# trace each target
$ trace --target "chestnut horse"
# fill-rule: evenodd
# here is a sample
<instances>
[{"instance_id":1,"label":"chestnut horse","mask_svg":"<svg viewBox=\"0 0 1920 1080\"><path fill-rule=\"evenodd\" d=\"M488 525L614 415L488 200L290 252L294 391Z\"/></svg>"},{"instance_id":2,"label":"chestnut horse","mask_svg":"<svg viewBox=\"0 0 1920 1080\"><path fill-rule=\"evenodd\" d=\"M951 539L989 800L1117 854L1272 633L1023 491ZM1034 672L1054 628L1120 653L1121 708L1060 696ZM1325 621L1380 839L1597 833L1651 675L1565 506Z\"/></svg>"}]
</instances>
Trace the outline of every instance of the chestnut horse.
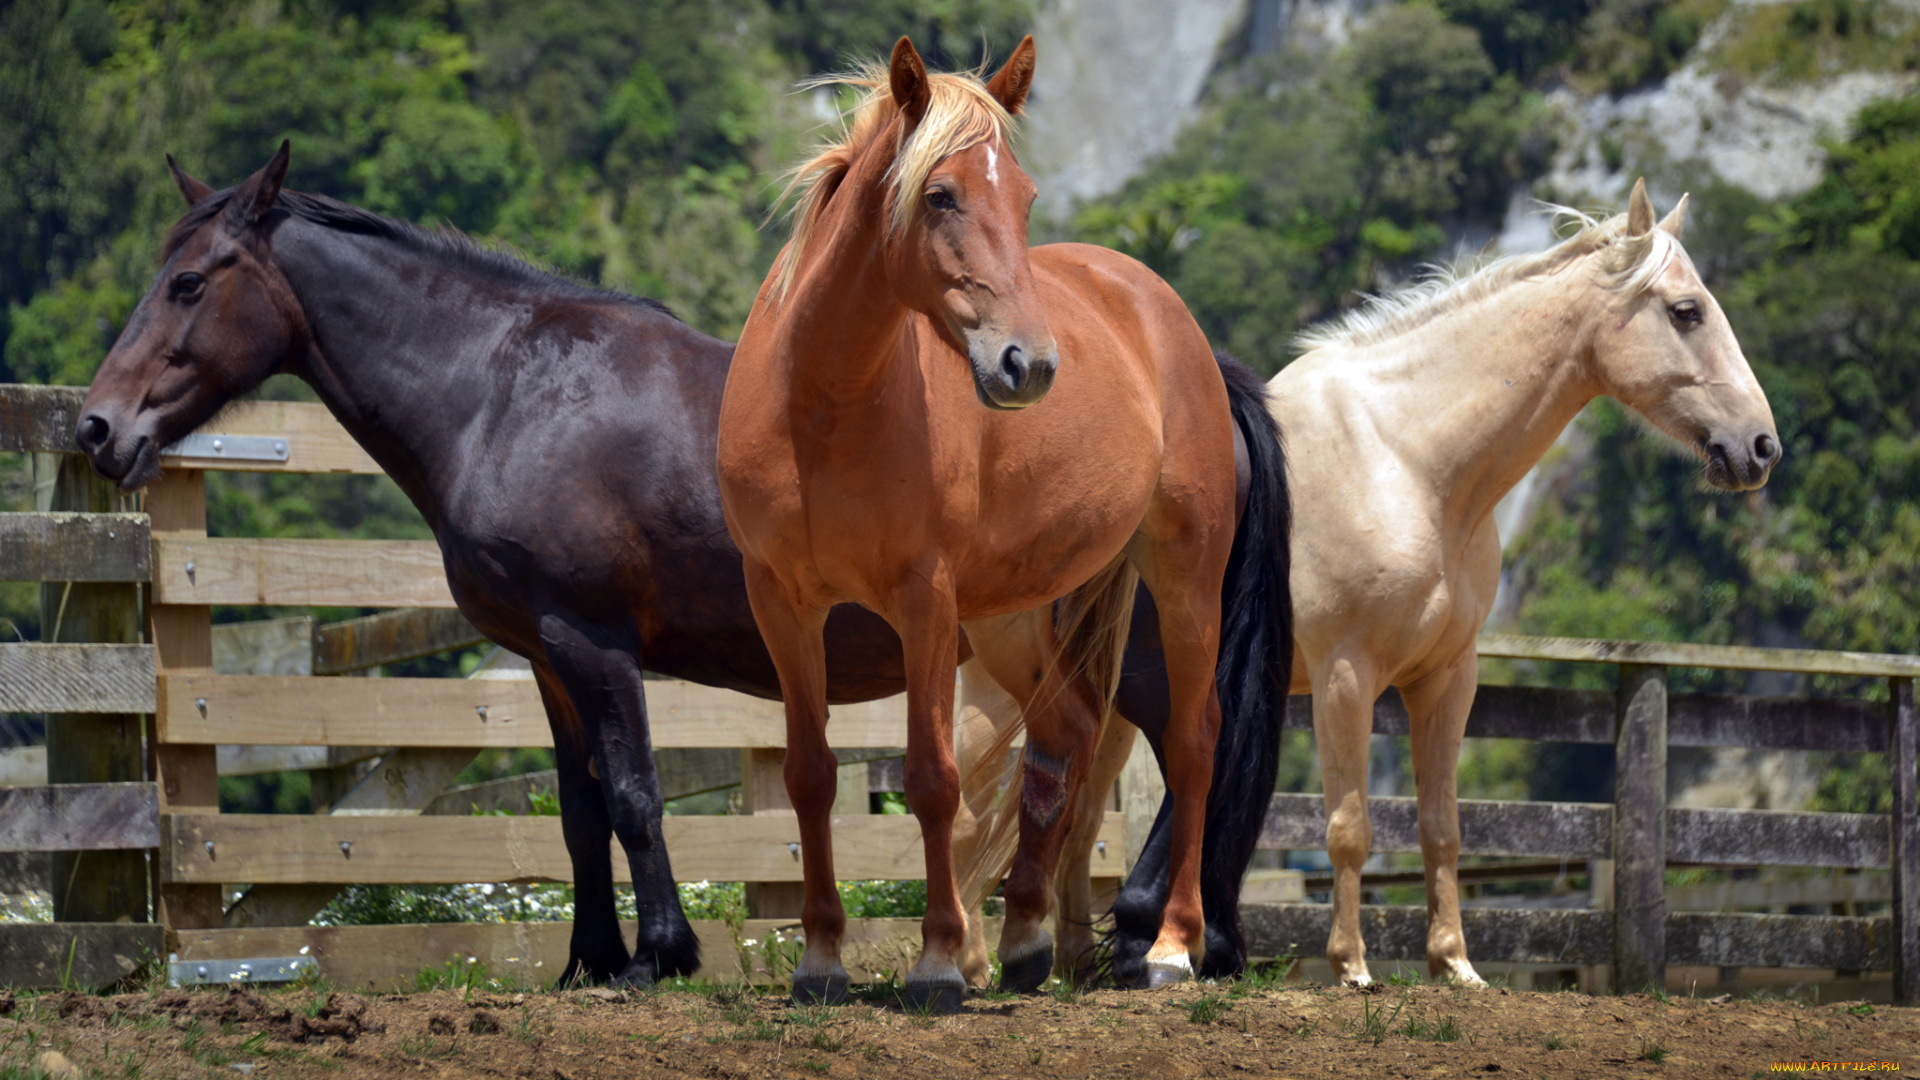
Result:
<instances>
[{"instance_id":1,"label":"chestnut horse","mask_svg":"<svg viewBox=\"0 0 1920 1080\"><path fill-rule=\"evenodd\" d=\"M1043 928L1051 878L1116 681L1137 574L1156 600L1172 712L1162 739L1171 790L1170 893L1143 971L1150 986L1188 974L1205 942L1198 867L1220 706L1215 686L1224 579L1235 534L1235 424L1218 364L1178 296L1142 265L1108 250L1070 244L1027 250L1028 213L1036 188L1015 160L1008 136L1030 86L1035 53L1029 37L988 84L968 75L930 74L904 38L888 64L845 79L865 92L847 133L798 170L795 233L762 287L739 344L720 413L719 476L729 529L743 553L752 608L779 672L789 725L785 777L803 837L805 953L792 979L796 1000L838 1000L848 981L838 955L845 917L834 882L830 816L836 761L827 743L822 621L835 604L852 600L883 616L901 635L910 703L906 798L921 823L929 894L922 955L905 982L910 1000L945 1012L958 1008L965 985L957 963L966 934L950 835L961 792L952 750L953 692L962 632L983 669L1026 711L1028 730L1018 852L1006 887L1007 919L999 950L1005 987L1032 989L1051 972L1053 943Z\"/></svg>"},{"instance_id":2,"label":"chestnut horse","mask_svg":"<svg viewBox=\"0 0 1920 1080\"><path fill-rule=\"evenodd\" d=\"M1366 790L1374 702L1388 686L1398 687L1408 710L1429 910L1428 963L1432 975L1480 986L1465 949L1458 898L1457 760L1477 681L1476 638L1494 603L1502 556L1492 511L1593 397L1613 395L1705 462L1704 479L1718 489L1741 491L1762 487L1782 453L1769 406L1723 313L1680 245L1686 200L1658 223L1642 182L1633 189L1627 213L1603 221L1565 211L1579 230L1546 252L1500 259L1462 277L1444 273L1423 286L1372 303L1333 326L1303 335L1307 352L1270 381L1272 411L1287 432L1292 493L1304 510L1293 517L1294 693L1311 692L1335 883L1328 958L1338 979L1362 987L1370 982L1359 922L1360 872L1372 844ZM1167 868L1162 838L1151 838L1115 903L1116 970L1148 945ZM1227 822L1220 850L1251 853L1259 817ZM1102 740L1105 744L1131 735L1116 727ZM1063 919L1086 919L1085 909L1069 909Z\"/></svg>"}]
</instances>

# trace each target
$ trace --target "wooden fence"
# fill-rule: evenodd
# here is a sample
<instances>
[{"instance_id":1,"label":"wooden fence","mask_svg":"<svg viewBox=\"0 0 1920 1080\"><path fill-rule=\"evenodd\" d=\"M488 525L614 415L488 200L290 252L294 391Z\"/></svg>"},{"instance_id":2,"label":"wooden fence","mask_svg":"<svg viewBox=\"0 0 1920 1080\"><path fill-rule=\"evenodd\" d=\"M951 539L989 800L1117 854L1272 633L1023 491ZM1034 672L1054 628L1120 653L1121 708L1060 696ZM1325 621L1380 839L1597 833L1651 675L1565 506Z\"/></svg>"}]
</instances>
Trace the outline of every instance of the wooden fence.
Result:
<instances>
[{"instance_id":1,"label":"wooden fence","mask_svg":"<svg viewBox=\"0 0 1920 1080\"><path fill-rule=\"evenodd\" d=\"M344 884L566 881L570 873L556 818L419 816L480 749L552 745L532 681L340 678L336 675L472 641L456 616L385 615L314 630L299 674L228 674L216 669L211 604L451 609L436 545L423 542L281 540L206 536L206 470L373 473L380 470L318 405L248 402L221 415L217 433L283 442L284 460L176 459L138 503L114 493L69 452L79 391L0 385L0 451L36 453L36 512L0 515L0 580L43 581L44 643L0 645L0 711L49 713L45 786L0 787L0 851L51 851L55 924L0 927L0 984L103 984L162 952L191 965L312 955L336 982L401 982L452 957L486 962L496 975L550 978L566 958L566 923L319 928L305 924ZM1663 983L1668 963L1892 970L1896 1001L1920 1001L1920 823L1916 822L1913 680L1920 657L1483 636L1481 655L1619 664L1619 692L1482 686L1468 735L1614 745L1619 780L1614 804L1462 803L1463 854L1613 861L1611 911L1467 911L1469 952L1481 962L1611 965L1618 987ZM784 725L778 704L667 680L647 685L655 744L664 752L737 752L745 816L669 818L666 837L682 880L747 881L753 917L738 937L758 941L793 925L798 912L798 836L780 777ZM1666 808L1668 746L1740 746L1891 754L1895 812L1889 816ZM1892 871L1892 917L1809 917L1665 912L1664 875L1670 865L1878 868ZM330 813L300 816L221 814L217 804L223 746L232 772L269 763L320 770L378 759L358 785L324 796ZM1810 672L1887 679L1890 703L1668 694L1669 666ZM844 879L915 879L923 872L914 819L871 815L852 798L836 828L836 862ZM1329 908L1308 904L1248 905L1245 912L1254 954L1317 953L1327 935ZM871 755L905 743L902 701L835 708L829 734L836 747ZM1111 883L1158 798L1133 766L1117 813L1109 813L1095 874ZM1424 908L1370 907L1363 912L1370 955L1383 961L1424 956ZM1317 849L1325 844L1319 796L1275 795L1261 846ZM918 922L870 919L851 928L853 967L895 968ZM1376 851L1418 851L1413 799L1373 800ZM759 963L724 925L699 923L710 971L723 977ZM1376 733L1405 734L1407 716L1391 694L1376 710ZM1310 726L1305 699L1294 698L1289 725ZM251 886L238 903L226 903L228 885Z\"/></svg>"}]
</instances>

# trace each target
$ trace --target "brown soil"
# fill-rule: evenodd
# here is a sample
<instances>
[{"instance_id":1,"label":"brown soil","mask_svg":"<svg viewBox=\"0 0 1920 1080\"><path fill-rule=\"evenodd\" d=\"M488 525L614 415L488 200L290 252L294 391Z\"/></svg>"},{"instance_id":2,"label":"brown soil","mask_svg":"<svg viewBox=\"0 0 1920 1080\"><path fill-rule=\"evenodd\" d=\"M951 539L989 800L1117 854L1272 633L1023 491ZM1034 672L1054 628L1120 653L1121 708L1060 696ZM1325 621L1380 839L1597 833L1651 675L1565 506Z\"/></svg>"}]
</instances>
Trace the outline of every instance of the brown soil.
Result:
<instances>
[{"instance_id":1,"label":"brown soil","mask_svg":"<svg viewBox=\"0 0 1920 1080\"><path fill-rule=\"evenodd\" d=\"M1615 998L1424 985L1356 990L1189 987L1153 994L1104 991L1073 998L973 999L959 1017L931 1018L868 1002L835 1009L793 1009L783 999L726 988L628 996L602 990L503 995L447 991L378 997L310 990L158 992L101 998L68 993L0 998L0 1079L56 1074L129 1080L184 1076L331 1077L523 1077L558 1080L637 1076L750 1077L916 1077L969 1080L1003 1076L1104 1077L1150 1080L1206 1076L1768 1076L1773 1062L1898 1062L1903 1072L1920 1068L1920 1010L1843 1003L1815 1006L1779 1001Z\"/></svg>"}]
</instances>

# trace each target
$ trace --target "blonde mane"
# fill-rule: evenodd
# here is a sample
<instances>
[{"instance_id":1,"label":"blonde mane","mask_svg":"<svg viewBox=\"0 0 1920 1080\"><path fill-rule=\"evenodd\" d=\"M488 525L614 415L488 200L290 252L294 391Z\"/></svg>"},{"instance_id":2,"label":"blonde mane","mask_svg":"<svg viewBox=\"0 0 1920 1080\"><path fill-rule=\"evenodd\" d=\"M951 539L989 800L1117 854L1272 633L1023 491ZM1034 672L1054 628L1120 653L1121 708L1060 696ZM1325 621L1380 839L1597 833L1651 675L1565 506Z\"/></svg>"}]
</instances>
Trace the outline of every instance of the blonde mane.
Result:
<instances>
[{"instance_id":1,"label":"blonde mane","mask_svg":"<svg viewBox=\"0 0 1920 1080\"><path fill-rule=\"evenodd\" d=\"M1681 250L1677 239L1664 228L1654 227L1638 237L1628 234L1626 213L1601 219L1567 207L1548 204L1543 208L1554 216L1556 228L1577 225L1577 232L1545 251L1435 267L1423 281L1390 295L1372 297L1362 306L1322 326L1302 331L1294 340L1303 351L1336 345L1357 346L1376 344L1408 333L1447 313L1486 298L1519 281L1558 270L1574 260L1591 255L1599 255L1598 278L1605 289L1619 295L1635 295L1650 287Z\"/></svg>"},{"instance_id":2,"label":"blonde mane","mask_svg":"<svg viewBox=\"0 0 1920 1080\"><path fill-rule=\"evenodd\" d=\"M776 295L784 295L818 223L834 193L855 161L889 129L899 110L892 96L888 65L880 61L866 61L850 73L826 76L803 83L803 88L850 86L862 90L862 98L850 111L838 137L818 145L811 158L791 170L779 202L791 200L792 234L776 265ZM940 160L992 138L1010 141L1012 118L990 93L976 72L928 74L930 101L924 117L902 144L896 145L888 177L891 193L890 232L897 233L909 222L928 174Z\"/></svg>"}]
</instances>

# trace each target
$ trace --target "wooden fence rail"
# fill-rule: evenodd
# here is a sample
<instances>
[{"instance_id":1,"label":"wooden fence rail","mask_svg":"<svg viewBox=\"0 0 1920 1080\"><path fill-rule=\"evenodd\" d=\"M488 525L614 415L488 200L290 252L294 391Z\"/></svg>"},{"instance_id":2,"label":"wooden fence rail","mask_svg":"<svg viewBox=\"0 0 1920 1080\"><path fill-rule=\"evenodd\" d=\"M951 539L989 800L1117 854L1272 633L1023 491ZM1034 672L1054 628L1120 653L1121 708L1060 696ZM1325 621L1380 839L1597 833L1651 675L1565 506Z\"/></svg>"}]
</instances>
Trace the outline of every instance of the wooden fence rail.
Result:
<instances>
[{"instance_id":1,"label":"wooden fence rail","mask_svg":"<svg viewBox=\"0 0 1920 1080\"><path fill-rule=\"evenodd\" d=\"M0 385L0 451L32 451L45 493L32 514L0 514L0 580L41 581L49 643L0 645L0 710L50 712L45 785L0 789L0 850L43 850L110 869L73 895L56 894L56 926L0 929L0 983L42 981L62 949L88 949L88 978L112 978L157 941L191 959L240 958L316 948L333 979L349 982L490 949L507 968L565 947L555 927L302 927L345 884L565 881L571 872L554 818L419 815L478 750L552 745L532 681L337 677L479 641L452 606L436 545L414 541L333 541L208 537L204 470L377 475L381 470L319 405L250 401L225 410L212 429L285 441L284 462L165 457L168 470L136 506L91 476L70 445L81 390ZM1617 986L1659 985L1669 964L1771 965L1892 970L1896 1001L1920 1001L1920 859L1912 683L1920 657L1484 635L1480 655L1618 665L1619 691L1482 686L1467 725L1468 736L1613 745L1619 782L1612 804L1462 802L1464 854L1612 862L1611 911L1468 910L1465 929L1476 960L1611 965ZM780 781L785 722L779 704L666 680L647 684L655 742L665 755L698 755L703 784L740 782L745 816L669 818L666 836L682 878L747 881L756 915L797 915L798 833ZM1810 814L1666 807L1665 752L1679 746L1885 753L1892 759L1893 815ZM1884 869L1893 914L1876 918L1668 913L1665 869L1676 864ZM864 761L905 744L904 703L900 699L834 708L829 739L851 753L835 856L844 877L907 879L922 873L914 819L864 815ZM1666 669L1673 666L1818 673L1887 680L1889 703L1667 692ZM328 814L259 816L218 812L218 775L274 766L311 769L316 779L373 768L357 787L327 788ZM277 625L278 651L231 675L234 631L217 647L209 616L211 605L395 608L350 623ZM1247 906L1254 953L1315 952L1326 939L1329 908L1307 904ZM1276 794L1260 842L1267 848L1322 848L1325 828L1320 797ZM1372 957L1417 960L1424 952L1424 908L1369 907L1363 917ZM1372 802L1377 851L1418 851L1414 800ZM1111 883L1128 846L1119 814L1108 814L1096 875ZM1375 707L1375 733L1406 734L1406 709L1392 693ZM913 926L879 921L850 928L851 940L876 944ZM700 926L710 956L731 951L719 927ZM1146 785L1120 802L1150 815L1154 792ZM1287 723L1309 727L1309 702L1293 699ZM714 750L737 755L738 768L711 769ZM232 882L254 885L237 905L223 903ZM116 917L161 925L113 928Z\"/></svg>"}]
</instances>

